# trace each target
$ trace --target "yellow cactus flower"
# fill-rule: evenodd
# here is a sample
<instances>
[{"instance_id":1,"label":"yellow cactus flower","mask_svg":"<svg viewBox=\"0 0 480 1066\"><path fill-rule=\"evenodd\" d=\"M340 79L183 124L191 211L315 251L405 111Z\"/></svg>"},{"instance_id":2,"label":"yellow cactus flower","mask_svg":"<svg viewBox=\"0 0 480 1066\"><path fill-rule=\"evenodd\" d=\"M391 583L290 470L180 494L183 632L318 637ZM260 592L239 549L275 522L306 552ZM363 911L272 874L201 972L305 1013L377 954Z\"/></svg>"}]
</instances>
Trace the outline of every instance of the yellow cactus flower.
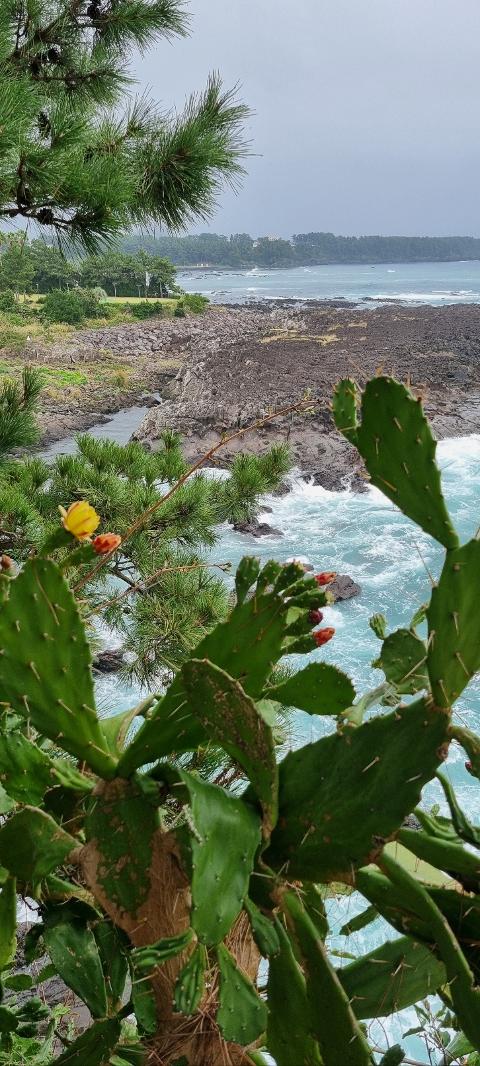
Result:
<instances>
[{"instance_id":1,"label":"yellow cactus flower","mask_svg":"<svg viewBox=\"0 0 480 1066\"><path fill-rule=\"evenodd\" d=\"M100 518L92 506L86 501L81 500L73 503L67 509L60 507L60 511L64 528L80 541L88 540L95 531L100 523Z\"/></svg>"}]
</instances>

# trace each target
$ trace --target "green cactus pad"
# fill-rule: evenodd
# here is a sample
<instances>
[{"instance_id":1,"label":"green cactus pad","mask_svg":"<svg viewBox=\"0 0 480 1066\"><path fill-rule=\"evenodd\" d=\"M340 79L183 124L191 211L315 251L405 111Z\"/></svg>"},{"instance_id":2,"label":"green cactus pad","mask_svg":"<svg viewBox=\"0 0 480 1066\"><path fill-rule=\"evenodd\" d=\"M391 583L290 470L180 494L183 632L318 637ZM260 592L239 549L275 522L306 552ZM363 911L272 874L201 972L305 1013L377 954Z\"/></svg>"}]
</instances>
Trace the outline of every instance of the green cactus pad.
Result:
<instances>
[{"instance_id":1,"label":"green cactus pad","mask_svg":"<svg viewBox=\"0 0 480 1066\"><path fill-rule=\"evenodd\" d=\"M185 663L182 672L190 707L213 742L218 743L245 772L262 807L265 835L270 833L276 821L278 797L278 771L272 730L264 720L253 701L244 691L241 685L222 670L206 660L191 659Z\"/></svg>"},{"instance_id":2,"label":"green cactus pad","mask_svg":"<svg viewBox=\"0 0 480 1066\"><path fill-rule=\"evenodd\" d=\"M111 1055L117 1046L121 1032L121 1021L117 1018L99 1020L72 1042L68 1047L55 1061L55 1066L95 1066L105 1066L109 1061Z\"/></svg>"},{"instance_id":3,"label":"green cactus pad","mask_svg":"<svg viewBox=\"0 0 480 1066\"><path fill-rule=\"evenodd\" d=\"M26 807L8 819L0 829L0 863L21 881L32 883L40 880L65 861L70 853L77 845L77 841L60 827L48 814L34 807Z\"/></svg>"},{"instance_id":4,"label":"green cactus pad","mask_svg":"<svg viewBox=\"0 0 480 1066\"><path fill-rule=\"evenodd\" d=\"M69 988L85 1002L94 1018L104 1018L107 1013L107 998L105 981L100 957L94 935L87 921L79 916L74 905L63 904L57 907L49 907L44 914L44 922L43 939L49 955L58 973Z\"/></svg>"},{"instance_id":5,"label":"green cactus pad","mask_svg":"<svg viewBox=\"0 0 480 1066\"><path fill-rule=\"evenodd\" d=\"M227 948L222 944L217 947L217 958L220 974L220 983L219 1006L216 1017L217 1023L225 1040L245 1046L257 1040L265 1030L267 1021L267 1009L248 977L237 965Z\"/></svg>"},{"instance_id":6,"label":"green cactus pad","mask_svg":"<svg viewBox=\"0 0 480 1066\"><path fill-rule=\"evenodd\" d=\"M456 937L439 909L426 889L402 867L384 852L381 865L393 884L398 885L409 900L409 906L431 930L431 935L436 945L436 954L445 965L449 994L461 1028L474 1047L480 1047L480 987L475 987L474 975Z\"/></svg>"},{"instance_id":7,"label":"green cactus pad","mask_svg":"<svg viewBox=\"0 0 480 1066\"><path fill-rule=\"evenodd\" d=\"M380 916L377 910L374 906L370 906L356 916L350 919L344 924L340 930L340 935L344 936L348 936L356 932L361 930L376 920Z\"/></svg>"},{"instance_id":8,"label":"green cactus pad","mask_svg":"<svg viewBox=\"0 0 480 1066\"><path fill-rule=\"evenodd\" d=\"M362 407L362 421L357 433L356 444L364 460L372 482L412 520L448 549L458 547L458 537L455 531L442 494L440 472L435 461L436 443L421 406L406 387L389 377L376 377L369 381L363 394Z\"/></svg>"},{"instance_id":9,"label":"green cactus pad","mask_svg":"<svg viewBox=\"0 0 480 1066\"><path fill-rule=\"evenodd\" d=\"M158 1024L155 994L151 984L150 979L145 977L137 978L134 971L132 982L132 1001L135 1015L138 1026L141 1033L150 1036L154 1035L157 1030Z\"/></svg>"},{"instance_id":10,"label":"green cactus pad","mask_svg":"<svg viewBox=\"0 0 480 1066\"><path fill-rule=\"evenodd\" d=\"M309 665L279 685L267 690L265 695L285 706L294 707L313 715L338 715L352 704L356 694L351 680L341 671L334 666L323 662L309 663Z\"/></svg>"},{"instance_id":11,"label":"green cactus pad","mask_svg":"<svg viewBox=\"0 0 480 1066\"><path fill-rule=\"evenodd\" d=\"M398 830L407 814L416 806L424 784L433 777L444 756L448 725L448 715L434 710L425 700L421 699L388 715L374 718L358 728L327 737L287 755L280 767L279 819L264 857L267 864L273 868L285 868L289 877L305 878L315 881L338 879L357 865L363 865L375 856L382 842Z\"/></svg>"},{"instance_id":12,"label":"green cactus pad","mask_svg":"<svg viewBox=\"0 0 480 1066\"><path fill-rule=\"evenodd\" d=\"M310 1010L307 998L305 977L295 957L291 942L281 922L276 918L275 925L280 945L280 952L269 960L269 964L267 1001L268 1005L267 1046L278 1066L292 1066L292 1063L301 1063L307 1066L322 1066L318 1046L311 1035Z\"/></svg>"},{"instance_id":13,"label":"green cactus pad","mask_svg":"<svg viewBox=\"0 0 480 1066\"><path fill-rule=\"evenodd\" d=\"M283 578L285 569L276 564L273 571L268 563L260 573L255 593L248 601L237 604L226 622L220 624L194 649L193 658L200 660L206 659L227 672L230 677L240 681L245 692L254 699L259 698L273 666L281 658L289 608L295 606L296 596L287 603L281 590L271 586L271 580ZM121 758L118 769L120 775L127 777L139 766L174 753L179 754L208 742L208 736L189 706L182 675L178 674L164 697L153 711ZM309 586L302 581L299 596ZM295 566L294 570L296 578L302 572Z\"/></svg>"},{"instance_id":14,"label":"green cactus pad","mask_svg":"<svg viewBox=\"0 0 480 1066\"><path fill-rule=\"evenodd\" d=\"M9 796L20 803L35 805L41 804L46 791L53 786L60 783L67 787L87 792L93 788L93 781L76 770L74 765L64 760L53 760L20 732L14 731L0 735L0 780Z\"/></svg>"},{"instance_id":15,"label":"green cactus pad","mask_svg":"<svg viewBox=\"0 0 480 1066\"><path fill-rule=\"evenodd\" d=\"M387 636L382 645L380 656L372 665L383 670L387 681L393 685L399 694L413 694L429 688L429 678L426 664L427 656L427 649L423 640L410 630L404 629L398 629Z\"/></svg>"},{"instance_id":16,"label":"green cactus pad","mask_svg":"<svg viewBox=\"0 0 480 1066\"><path fill-rule=\"evenodd\" d=\"M412 910L411 899L398 884L394 884L385 876L370 869L361 869L356 873L356 886L363 895L374 903L376 910L399 932L415 939L435 950L435 939L427 923ZM480 982L480 962L476 945L480 939L480 896L460 892L454 889L440 888L427 885L428 894L442 914L461 945L479 984Z\"/></svg>"},{"instance_id":17,"label":"green cactus pad","mask_svg":"<svg viewBox=\"0 0 480 1066\"><path fill-rule=\"evenodd\" d=\"M0 972L11 963L15 956L16 948L17 910L16 881L15 877L9 877L3 885L0 891Z\"/></svg>"},{"instance_id":18,"label":"green cactus pad","mask_svg":"<svg viewBox=\"0 0 480 1066\"><path fill-rule=\"evenodd\" d=\"M398 834L399 841L418 858L439 869L467 880L472 885L472 889L477 891L480 887L480 855L474 854L466 849L460 840L457 842L435 838L421 831L406 829L401 829Z\"/></svg>"},{"instance_id":19,"label":"green cactus pad","mask_svg":"<svg viewBox=\"0 0 480 1066\"><path fill-rule=\"evenodd\" d=\"M378 638L383 641L387 635L387 622L385 616L379 612L370 617L369 622L369 626Z\"/></svg>"},{"instance_id":20,"label":"green cactus pad","mask_svg":"<svg viewBox=\"0 0 480 1066\"><path fill-rule=\"evenodd\" d=\"M237 599L237 604L240 605L244 602L249 591L256 581L259 575L260 569L260 562L258 558L254 557L244 556L240 562L235 577L235 587Z\"/></svg>"},{"instance_id":21,"label":"green cactus pad","mask_svg":"<svg viewBox=\"0 0 480 1066\"><path fill-rule=\"evenodd\" d=\"M456 550L448 552L438 584L433 590L427 613L429 634L428 668L433 696L438 706L447 708L452 705L480 667L480 540L472 540Z\"/></svg>"},{"instance_id":22,"label":"green cactus pad","mask_svg":"<svg viewBox=\"0 0 480 1066\"><path fill-rule=\"evenodd\" d=\"M192 863L192 907L191 924L200 942L209 946L219 944L226 936L243 907L256 852L260 842L260 821L255 811L241 799L184 771L161 766L159 770L172 783L182 782L185 786L193 823L190 839ZM174 791L177 798L182 800L178 784Z\"/></svg>"},{"instance_id":23,"label":"green cactus pad","mask_svg":"<svg viewBox=\"0 0 480 1066\"><path fill-rule=\"evenodd\" d=\"M14 1031L18 1028L19 1020L15 1013L7 1007L0 1006L0 1034L9 1033Z\"/></svg>"},{"instance_id":24,"label":"green cactus pad","mask_svg":"<svg viewBox=\"0 0 480 1066\"><path fill-rule=\"evenodd\" d=\"M283 897L288 919L292 927L301 957L306 977L307 999L309 1005L311 1029L318 1042L321 1057L325 1066L373 1066L373 1057L362 1029L359 1025L349 1000L336 972L329 961L326 948L313 923L305 911L297 894L290 891Z\"/></svg>"},{"instance_id":25,"label":"green cactus pad","mask_svg":"<svg viewBox=\"0 0 480 1066\"><path fill-rule=\"evenodd\" d=\"M129 782L117 780L106 785L103 791L95 795L85 823L86 836L98 853L98 865L95 876L112 905L134 915L148 896L151 889L149 871L152 859L153 837L159 829L158 796L145 794L147 782L154 788L148 777L144 783L139 776Z\"/></svg>"},{"instance_id":26,"label":"green cactus pad","mask_svg":"<svg viewBox=\"0 0 480 1066\"><path fill-rule=\"evenodd\" d=\"M337 383L334 391L332 403L332 411L336 427L352 444L357 445L358 419L359 393L356 383L351 379L343 379Z\"/></svg>"},{"instance_id":27,"label":"green cactus pad","mask_svg":"<svg viewBox=\"0 0 480 1066\"><path fill-rule=\"evenodd\" d=\"M269 957L275 955L280 951L280 943L275 925L272 920L266 917L256 905L253 901L246 897L244 901L244 907L249 919L254 939L258 948L264 957Z\"/></svg>"},{"instance_id":28,"label":"green cactus pad","mask_svg":"<svg viewBox=\"0 0 480 1066\"><path fill-rule=\"evenodd\" d=\"M191 943L194 938L194 931L189 928L183 932L170 937L164 938L149 946L141 948L138 948L131 952L131 958L136 970L140 973L141 972L149 971L162 964L169 959L181 954Z\"/></svg>"},{"instance_id":29,"label":"green cactus pad","mask_svg":"<svg viewBox=\"0 0 480 1066\"><path fill-rule=\"evenodd\" d=\"M47 736L72 754L86 761L91 768L100 775L112 776L116 763L107 750L96 715L90 664L91 656L75 600L66 582L55 565L47 559L37 558L28 561L19 576L10 583L10 595L0 611L0 687L3 701L8 702L15 712L28 719L40 733Z\"/></svg>"},{"instance_id":30,"label":"green cactus pad","mask_svg":"<svg viewBox=\"0 0 480 1066\"><path fill-rule=\"evenodd\" d=\"M187 1015L192 1015L197 1011L202 999L205 987L205 975L207 963L206 948L199 943L177 978L174 993L174 1006L177 1011Z\"/></svg>"},{"instance_id":31,"label":"green cactus pad","mask_svg":"<svg viewBox=\"0 0 480 1066\"><path fill-rule=\"evenodd\" d=\"M453 826L459 837L467 843L476 846L480 846L480 828L472 824L466 816L460 806L457 799L453 788L449 780L441 774L437 772L437 777L442 787L449 806L452 819Z\"/></svg>"},{"instance_id":32,"label":"green cactus pad","mask_svg":"<svg viewBox=\"0 0 480 1066\"><path fill-rule=\"evenodd\" d=\"M426 946L418 943L408 937L387 941L366 955L337 971L339 979L350 1001L352 1007L358 1019L384 1017L409 1006L434 994L446 981L445 967Z\"/></svg>"},{"instance_id":33,"label":"green cactus pad","mask_svg":"<svg viewBox=\"0 0 480 1066\"><path fill-rule=\"evenodd\" d=\"M108 920L108 918L93 924L93 931L100 956L107 992L109 1003L114 1010L118 1008L123 993L128 972L128 964L126 953L129 942L125 934Z\"/></svg>"},{"instance_id":34,"label":"green cactus pad","mask_svg":"<svg viewBox=\"0 0 480 1066\"><path fill-rule=\"evenodd\" d=\"M455 740L461 745L468 756L470 763L470 773L478 779L480 779L480 739L477 734L465 727L452 724L449 731L450 737Z\"/></svg>"}]
</instances>

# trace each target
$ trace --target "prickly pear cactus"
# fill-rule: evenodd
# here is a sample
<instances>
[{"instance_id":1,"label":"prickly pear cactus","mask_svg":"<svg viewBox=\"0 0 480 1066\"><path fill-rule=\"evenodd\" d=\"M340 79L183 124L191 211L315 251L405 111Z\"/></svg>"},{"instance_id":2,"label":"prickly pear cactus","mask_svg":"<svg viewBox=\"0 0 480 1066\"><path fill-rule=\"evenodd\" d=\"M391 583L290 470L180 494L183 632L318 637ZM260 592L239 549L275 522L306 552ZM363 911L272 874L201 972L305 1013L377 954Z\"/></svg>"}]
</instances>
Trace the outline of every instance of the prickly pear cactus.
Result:
<instances>
[{"instance_id":1,"label":"prickly pear cactus","mask_svg":"<svg viewBox=\"0 0 480 1066\"><path fill-rule=\"evenodd\" d=\"M388 1015L440 991L467 1046L480 1052L480 827L464 813L447 776L439 778L450 817L424 809L421 790L437 773L453 740L465 750L471 775L480 778L480 740L471 729L452 723L452 704L480 668L480 541L460 546L442 494L433 436L418 401L399 382L376 377L362 393L348 380L339 384L333 406L337 426L361 453L373 483L446 549L443 569L428 605L421 606L407 627L388 634L386 618L374 614L370 624L382 644L377 666L386 677L373 691L358 695L346 672L322 660L322 631L311 633L328 596L298 565L243 559L235 576L236 601L228 618L200 643L163 693L100 724L96 714L88 646L78 606L64 576L49 558L31 558L17 578L3 576L0 622L0 982L13 990L17 891L36 900L41 920L28 939L27 953L47 952L60 975L89 1008L95 1021L56 1058L60 1066L204 1065L266 1063L270 1054L279 1066L360 1066L401 1061L403 1049L374 1046L366 1020ZM362 894L365 908L340 931L345 938L381 917L393 931L374 952L354 957L346 942L347 965L340 965L330 949L329 896L339 885ZM286 754L278 746L278 720L292 709L325 719L321 738ZM43 1019L34 996L30 1007L0 1006L0 1051L33 1032ZM277 669L286 656L310 653L313 659L293 674ZM123 1020L135 1016L137 1037L123 1034ZM62 550L68 551L68 530L62 530Z\"/></svg>"}]
</instances>

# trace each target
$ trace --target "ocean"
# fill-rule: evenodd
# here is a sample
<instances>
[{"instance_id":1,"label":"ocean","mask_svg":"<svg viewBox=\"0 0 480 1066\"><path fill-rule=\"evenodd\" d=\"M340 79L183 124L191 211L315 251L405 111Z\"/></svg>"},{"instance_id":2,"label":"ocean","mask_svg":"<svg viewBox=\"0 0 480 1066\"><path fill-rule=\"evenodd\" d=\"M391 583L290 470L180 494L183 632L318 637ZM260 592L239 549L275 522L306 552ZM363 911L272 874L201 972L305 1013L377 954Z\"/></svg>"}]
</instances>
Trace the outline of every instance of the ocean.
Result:
<instances>
[{"instance_id":1,"label":"ocean","mask_svg":"<svg viewBox=\"0 0 480 1066\"><path fill-rule=\"evenodd\" d=\"M266 299L339 299L369 306L392 300L405 303L435 305L480 302L480 260L448 263L425 263L366 265L341 265L275 269L258 268L234 271L208 271L202 269L180 272L178 276L179 283L186 291L205 293L213 303L243 303Z\"/></svg>"}]
</instances>

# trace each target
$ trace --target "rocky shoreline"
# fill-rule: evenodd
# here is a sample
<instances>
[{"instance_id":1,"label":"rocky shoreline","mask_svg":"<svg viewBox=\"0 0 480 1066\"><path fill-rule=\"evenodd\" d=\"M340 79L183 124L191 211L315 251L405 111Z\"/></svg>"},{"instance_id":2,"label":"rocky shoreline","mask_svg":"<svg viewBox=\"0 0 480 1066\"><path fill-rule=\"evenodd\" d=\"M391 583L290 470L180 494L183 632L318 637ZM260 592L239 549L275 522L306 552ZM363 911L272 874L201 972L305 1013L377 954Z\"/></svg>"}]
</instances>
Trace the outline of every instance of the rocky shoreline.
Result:
<instances>
[{"instance_id":1,"label":"rocky shoreline","mask_svg":"<svg viewBox=\"0 0 480 1066\"><path fill-rule=\"evenodd\" d=\"M438 437L461 435L480 431L480 305L410 307L391 305L365 310L342 304L276 302L259 305L212 307L204 315L182 319L153 319L142 324L78 331L57 355L67 365L120 359L131 375L129 391L114 397L101 386L91 386L70 405L67 396L44 402L43 425L50 440L101 421L106 412L143 403L150 408L133 436L152 449L166 426L181 431L188 460L196 460L226 435L278 409L311 397L316 400L315 415L290 414L231 442L215 455L217 465L226 465L238 451L257 452L274 443L288 443L295 466L325 488L336 489L347 483L359 489L365 485L355 450L333 430L329 406L334 384L342 376L353 376L361 383L380 370L407 381L421 395Z\"/></svg>"}]
</instances>

